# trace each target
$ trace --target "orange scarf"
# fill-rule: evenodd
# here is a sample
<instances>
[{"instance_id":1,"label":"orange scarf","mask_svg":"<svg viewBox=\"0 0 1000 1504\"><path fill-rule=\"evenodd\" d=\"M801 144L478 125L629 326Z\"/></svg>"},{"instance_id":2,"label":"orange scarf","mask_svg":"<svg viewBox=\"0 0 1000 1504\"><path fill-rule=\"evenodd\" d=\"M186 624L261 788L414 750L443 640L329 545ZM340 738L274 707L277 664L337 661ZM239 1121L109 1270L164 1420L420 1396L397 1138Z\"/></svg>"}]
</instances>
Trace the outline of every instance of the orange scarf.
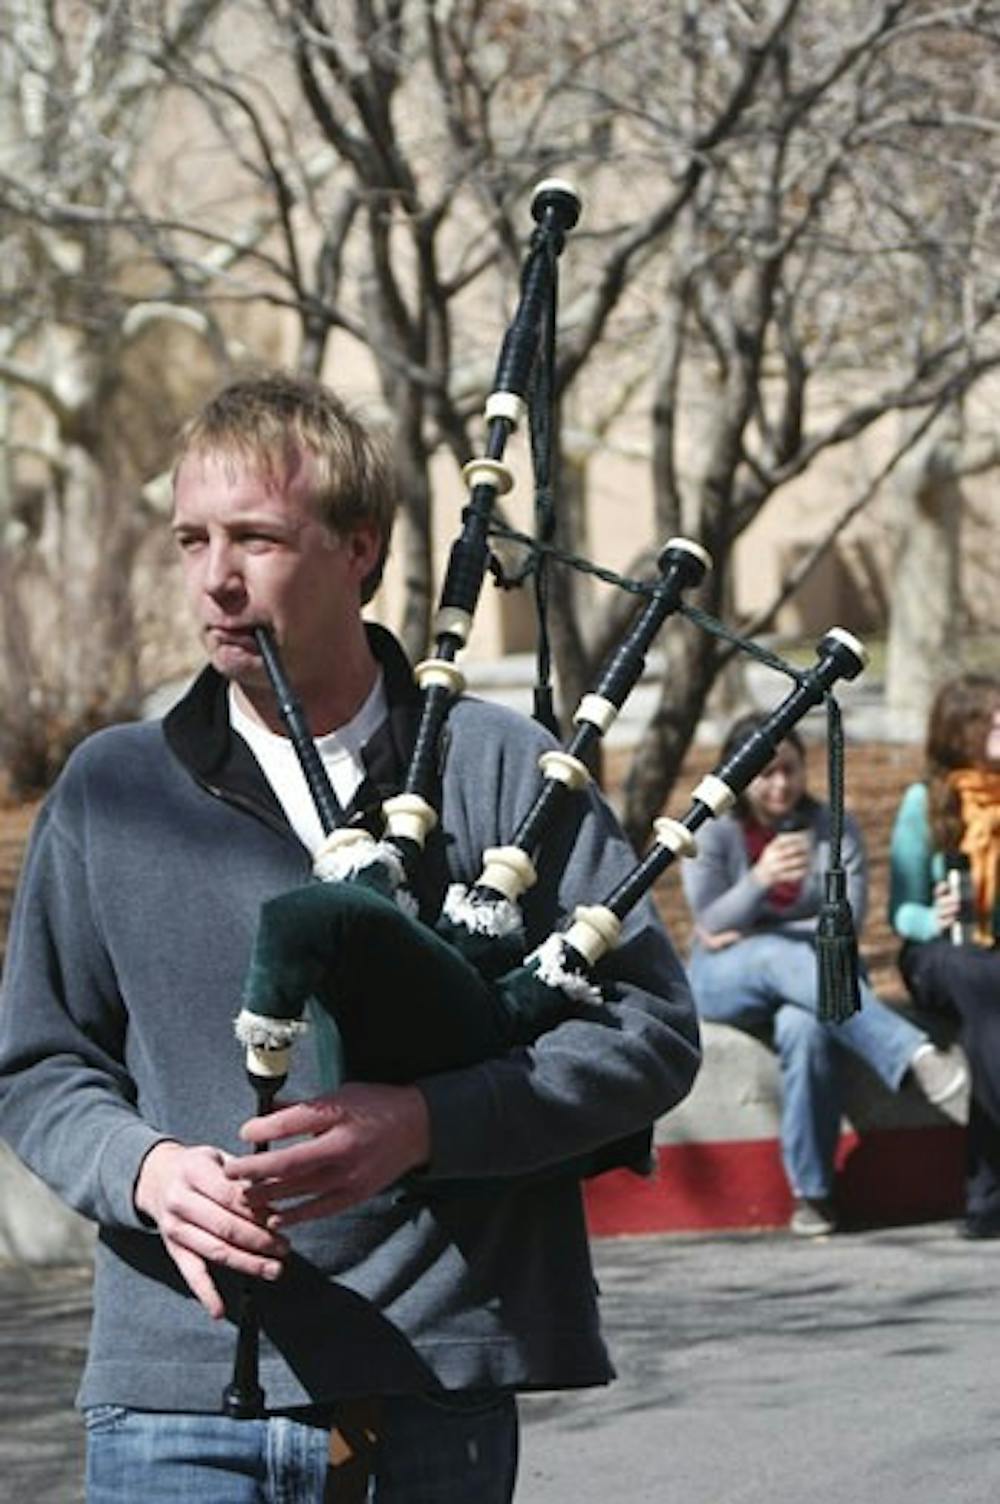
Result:
<instances>
[{"instance_id":1,"label":"orange scarf","mask_svg":"<svg viewBox=\"0 0 1000 1504\"><path fill-rule=\"evenodd\" d=\"M1000 772L969 769L949 773L949 783L955 790L960 800L963 829L961 848L969 857L976 912L976 939L982 944L992 944L994 940L993 926L994 914L1000 888Z\"/></svg>"}]
</instances>

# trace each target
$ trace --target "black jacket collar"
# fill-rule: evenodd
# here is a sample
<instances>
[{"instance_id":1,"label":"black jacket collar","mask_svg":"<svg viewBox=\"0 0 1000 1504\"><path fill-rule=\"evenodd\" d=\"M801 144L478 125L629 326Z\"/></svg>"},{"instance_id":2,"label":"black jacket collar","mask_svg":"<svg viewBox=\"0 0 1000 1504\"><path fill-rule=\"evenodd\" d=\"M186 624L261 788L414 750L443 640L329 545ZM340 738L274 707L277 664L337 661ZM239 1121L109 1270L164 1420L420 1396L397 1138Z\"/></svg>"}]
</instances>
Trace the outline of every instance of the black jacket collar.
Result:
<instances>
[{"instance_id":1,"label":"black jacket collar","mask_svg":"<svg viewBox=\"0 0 1000 1504\"><path fill-rule=\"evenodd\" d=\"M209 666L202 671L186 694L163 719L164 734L172 752L197 780L222 797L252 808L272 822L288 827L282 809L246 743L231 730L227 697L228 681ZM368 814L380 807L383 798L398 790L410 757L418 726L421 700L408 661L394 636L375 623L365 624L371 650L382 669L389 713L386 721L361 751L367 775L345 815L352 822L367 823Z\"/></svg>"}]
</instances>

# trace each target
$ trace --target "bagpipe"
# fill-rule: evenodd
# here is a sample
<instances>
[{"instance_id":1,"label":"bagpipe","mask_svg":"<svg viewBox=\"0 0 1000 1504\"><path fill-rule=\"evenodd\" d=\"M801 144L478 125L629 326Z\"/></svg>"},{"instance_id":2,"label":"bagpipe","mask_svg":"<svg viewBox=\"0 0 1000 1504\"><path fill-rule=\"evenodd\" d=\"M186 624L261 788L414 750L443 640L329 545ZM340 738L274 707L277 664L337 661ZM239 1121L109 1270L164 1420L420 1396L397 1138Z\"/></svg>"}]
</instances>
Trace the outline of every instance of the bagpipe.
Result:
<instances>
[{"instance_id":1,"label":"bagpipe","mask_svg":"<svg viewBox=\"0 0 1000 1504\"><path fill-rule=\"evenodd\" d=\"M356 1079L402 1084L435 1072L471 1065L531 1042L572 1015L582 1002L599 1003L604 999L593 969L618 944L624 919L676 859L696 855L695 833L705 821L728 811L800 719L824 699L837 679L854 679L865 666L865 649L850 633L834 627L819 641L816 662L745 743L699 782L682 819L657 818L652 845L613 891L596 904L577 907L567 930L555 932L526 955L517 899L535 880L534 854L563 800L590 781L579 747L599 733L598 715L610 723L611 700L599 689L582 701L570 747L541 754L543 786L510 845L486 851L482 874L472 887L452 886L437 924L430 926L411 914L386 888L404 866L397 852L387 856L366 833L361 838L372 859L349 874L309 884L263 903L235 1032L246 1048L247 1071L254 1082L284 1081L294 1040L304 1031L307 1004L315 1002L336 1028L346 1075ZM703 567L688 543L676 539L664 552L667 583ZM668 609L669 587L651 601L628 641Z\"/></svg>"},{"instance_id":2,"label":"bagpipe","mask_svg":"<svg viewBox=\"0 0 1000 1504\"><path fill-rule=\"evenodd\" d=\"M491 525L498 497L510 489L511 475L502 458L507 439L522 417L544 326L552 317L556 258L579 213L579 200L567 184L550 180L537 189L532 207L536 228L522 274L520 301L504 340L492 394L486 402L487 454L464 467L470 494L460 535L452 547L435 622L435 653L414 670L423 704L403 791L384 802L382 835L345 825L306 721L267 627L256 632L261 656L326 836L314 860L314 881L263 903L236 1025L260 1115L268 1112L288 1073L292 1049L312 1018L334 1032L343 1078L403 1084L437 1072L471 1066L532 1043L567 1019L605 1007L614 982L613 966L600 965L619 943L624 919L675 859L695 854L697 828L726 810L769 761L790 729L842 679L853 679L865 665L864 649L849 633L833 628L817 646L817 659L748 741L697 785L684 818L656 820L653 845L611 893L575 910L568 925L529 950L520 901L536 880L542 846L590 782L589 760L642 675L648 650L667 617L684 609L684 592L699 586L712 562L703 547L682 537L669 540L657 558L658 576L620 643L575 712L570 736L540 756L540 788L507 844L484 851L482 873L472 886L452 885L437 917L417 918L413 896L425 842L438 817L433 802L439 743L449 710L466 686L455 659L465 643L489 564ZM253 1298L249 1284L244 1293L233 1381L224 1398L224 1411L237 1418L260 1415L264 1398L257 1381ZM584 1176L637 1156L635 1136L605 1152L558 1169Z\"/></svg>"}]
</instances>

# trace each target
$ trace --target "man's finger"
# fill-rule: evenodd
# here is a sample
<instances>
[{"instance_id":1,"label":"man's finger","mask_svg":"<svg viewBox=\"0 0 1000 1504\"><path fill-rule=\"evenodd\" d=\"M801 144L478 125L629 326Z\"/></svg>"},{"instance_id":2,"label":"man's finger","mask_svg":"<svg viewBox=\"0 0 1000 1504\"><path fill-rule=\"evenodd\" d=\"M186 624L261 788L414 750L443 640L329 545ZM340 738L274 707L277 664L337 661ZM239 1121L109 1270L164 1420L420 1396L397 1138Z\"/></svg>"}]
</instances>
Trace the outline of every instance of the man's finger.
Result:
<instances>
[{"instance_id":1,"label":"man's finger","mask_svg":"<svg viewBox=\"0 0 1000 1504\"><path fill-rule=\"evenodd\" d=\"M328 1137L311 1137L292 1146L263 1151L248 1157L246 1165L241 1169L240 1177L243 1182L243 1194L252 1205L254 1199L250 1195L251 1190L270 1181L285 1182L288 1178L318 1169L330 1170L334 1168L345 1145Z\"/></svg>"},{"instance_id":2,"label":"man's finger","mask_svg":"<svg viewBox=\"0 0 1000 1504\"><path fill-rule=\"evenodd\" d=\"M343 1108L330 1099L320 1098L315 1100L291 1104L266 1115L252 1118L243 1124L238 1134L245 1143L258 1144L289 1137L315 1135L342 1121L345 1115ZM226 1165L227 1173L231 1173L231 1167Z\"/></svg>"},{"instance_id":3,"label":"man's finger","mask_svg":"<svg viewBox=\"0 0 1000 1504\"><path fill-rule=\"evenodd\" d=\"M283 1271L283 1264L275 1249L280 1247L285 1254L289 1250L285 1240L272 1233L267 1234L271 1247L265 1252L255 1252L237 1245L204 1228L191 1225L181 1229L171 1240L171 1248L196 1257L200 1263L222 1267L234 1272L272 1281L278 1279Z\"/></svg>"},{"instance_id":4,"label":"man's finger","mask_svg":"<svg viewBox=\"0 0 1000 1504\"><path fill-rule=\"evenodd\" d=\"M268 1212L268 1224L275 1228L285 1221L286 1202L318 1193L356 1197L358 1191L359 1175L346 1167L337 1168L324 1164L313 1167L303 1167L248 1191L248 1199L252 1205L257 1204Z\"/></svg>"},{"instance_id":5,"label":"man's finger","mask_svg":"<svg viewBox=\"0 0 1000 1504\"><path fill-rule=\"evenodd\" d=\"M171 1244L169 1251L179 1271L192 1293L209 1315L217 1321L225 1314L223 1302L203 1260L185 1248Z\"/></svg>"},{"instance_id":6,"label":"man's finger","mask_svg":"<svg viewBox=\"0 0 1000 1504\"><path fill-rule=\"evenodd\" d=\"M289 1226L345 1211L357 1203L357 1196L343 1191L329 1192L299 1200L277 1214L282 1226Z\"/></svg>"}]
</instances>

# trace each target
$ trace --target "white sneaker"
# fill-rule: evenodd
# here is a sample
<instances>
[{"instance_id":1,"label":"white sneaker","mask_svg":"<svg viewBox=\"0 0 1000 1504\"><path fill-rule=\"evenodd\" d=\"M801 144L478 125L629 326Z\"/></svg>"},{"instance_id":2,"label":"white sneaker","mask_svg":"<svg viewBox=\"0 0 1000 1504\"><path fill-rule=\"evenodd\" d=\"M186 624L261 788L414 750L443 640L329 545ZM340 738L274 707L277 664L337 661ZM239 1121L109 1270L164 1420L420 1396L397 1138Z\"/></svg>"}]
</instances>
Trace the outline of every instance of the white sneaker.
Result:
<instances>
[{"instance_id":1,"label":"white sneaker","mask_svg":"<svg viewBox=\"0 0 1000 1504\"><path fill-rule=\"evenodd\" d=\"M910 1062L910 1071L917 1086L926 1100L956 1122L964 1123L966 1116L965 1092L968 1086L968 1071L962 1059L939 1049L930 1042L923 1042L915 1052Z\"/></svg>"},{"instance_id":2,"label":"white sneaker","mask_svg":"<svg viewBox=\"0 0 1000 1504\"><path fill-rule=\"evenodd\" d=\"M825 1237L836 1231L837 1223L832 1201L828 1198L816 1198L798 1197L795 1201L792 1215L789 1224L789 1230L794 1236L806 1238Z\"/></svg>"}]
</instances>

